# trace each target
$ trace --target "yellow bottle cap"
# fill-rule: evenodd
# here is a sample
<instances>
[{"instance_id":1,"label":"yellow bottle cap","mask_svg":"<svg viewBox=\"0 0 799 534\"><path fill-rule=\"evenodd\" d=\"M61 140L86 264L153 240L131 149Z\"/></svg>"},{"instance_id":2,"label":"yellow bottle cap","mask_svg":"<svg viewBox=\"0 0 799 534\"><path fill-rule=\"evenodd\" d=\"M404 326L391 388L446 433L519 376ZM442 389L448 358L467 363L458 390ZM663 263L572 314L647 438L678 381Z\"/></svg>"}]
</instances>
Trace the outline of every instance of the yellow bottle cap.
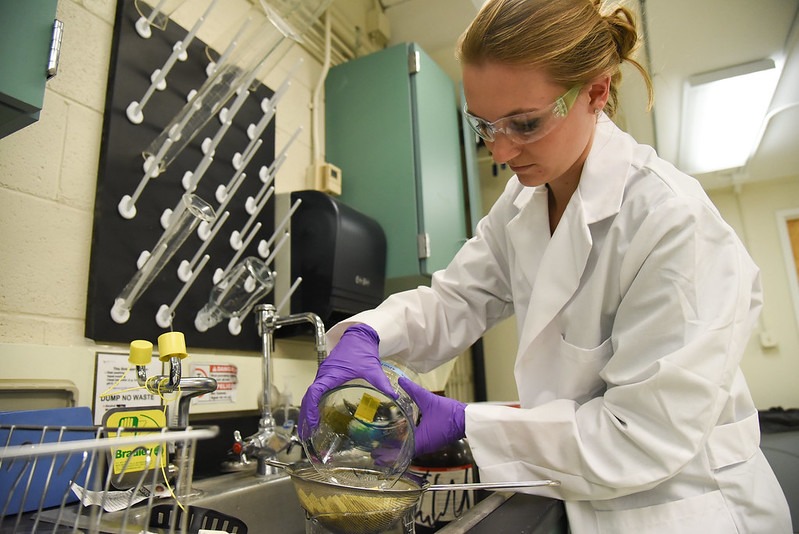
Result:
<instances>
[{"instance_id":1,"label":"yellow bottle cap","mask_svg":"<svg viewBox=\"0 0 799 534\"><path fill-rule=\"evenodd\" d=\"M135 340L130 343L129 356L128 360L132 365L143 366L148 365L152 359L153 345L150 341L144 340Z\"/></svg>"},{"instance_id":2,"label":"yellow bottle cap","mask_svg":"<svg viewBox=\"0 0 799 534\"><path fill-rule=\"evenodd\" d=\"M186 348L185 338L183 332L167 332L160 335L158 339L159 358L162 362L167 361L172 357L176 357L182 359L188 356Z\"/></svg>"}]
</instances>

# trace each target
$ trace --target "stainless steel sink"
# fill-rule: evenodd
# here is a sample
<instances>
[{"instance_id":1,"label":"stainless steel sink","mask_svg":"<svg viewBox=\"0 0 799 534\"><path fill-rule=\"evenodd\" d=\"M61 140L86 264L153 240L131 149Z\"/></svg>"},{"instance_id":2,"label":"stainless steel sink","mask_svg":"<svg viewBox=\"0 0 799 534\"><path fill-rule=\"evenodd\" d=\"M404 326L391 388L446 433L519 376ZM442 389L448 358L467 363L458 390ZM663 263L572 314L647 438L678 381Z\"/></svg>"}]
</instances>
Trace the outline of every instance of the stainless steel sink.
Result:
<instances>
[{"instance_id":1,"label":"stainless steel sink","mask_svg":"<svg viewBox=\"0 0 799 534\"><path fill-rule=\"evenodd\" d=\"M209 508L242 520L248 527L249 532L255 534L305 534L305 513L299 503L290 477L283 474L257 478L250 472L242 472L223 475L193 482L193 489L202 493L190 502L194 506Z\"/></svg>"},{"instance_id":2,"label":"stainless steel sink","mask_svg":"<svg viewBox=\"0 0 799 534\"><path fill-rule=\"evenodd\" d=\"M239 519L245 523L250 534L305 534L305 513L299 504L290 476L283 474L261 477L254 477L254 469L243 472L227 474L196 481L192 484L192 497L181 500L193 507L206 508ZM92 532L139 534L148 518L146 506L139 504L129 510L102 514L99 524L85 512L78 516L76 506L72 505L66 508L61 516L58 509L47 510L37 515L45 524L58 522L62 525L75 525L81 528L90 528ZM155 501L156 505L167 505L171 511L174 500ZM157 532L167 532L168 527L165 523L162 529L151 527L146 531ZM15 533L24 533L33 531L16 529ZM1 527L0 532L10 532ZM206 518L215 516L209 513Z\"/></svg>"}]
</instances>

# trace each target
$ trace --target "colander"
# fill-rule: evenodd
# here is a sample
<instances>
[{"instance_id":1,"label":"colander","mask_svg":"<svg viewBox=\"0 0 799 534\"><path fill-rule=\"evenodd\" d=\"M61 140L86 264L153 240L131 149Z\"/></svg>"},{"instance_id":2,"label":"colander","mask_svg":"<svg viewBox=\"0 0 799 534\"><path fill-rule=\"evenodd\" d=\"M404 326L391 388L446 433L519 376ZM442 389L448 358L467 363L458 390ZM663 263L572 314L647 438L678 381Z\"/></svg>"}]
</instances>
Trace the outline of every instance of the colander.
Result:
<instances>
[{"instance_id":1,"label":"colander","mask_svg":"<svg viewBox=\"0 0 799 534\"><path fill-rule=\"evenodd\" d=\"M432 485L422 478L409 473L403 474L391 488L381 488L379 483L383 480L381 472L364 468L336 467L325 468L305 462L291 464L270 460L266 461L271 465L285 469L291 478L300 504L310 517L332 532L339 534L377 534L388 530L411 508L416 506L425 491L484 490L503 490L560 485L559 481L550 480L498 483L475 483Z\"/></svg>"}]
</instances>

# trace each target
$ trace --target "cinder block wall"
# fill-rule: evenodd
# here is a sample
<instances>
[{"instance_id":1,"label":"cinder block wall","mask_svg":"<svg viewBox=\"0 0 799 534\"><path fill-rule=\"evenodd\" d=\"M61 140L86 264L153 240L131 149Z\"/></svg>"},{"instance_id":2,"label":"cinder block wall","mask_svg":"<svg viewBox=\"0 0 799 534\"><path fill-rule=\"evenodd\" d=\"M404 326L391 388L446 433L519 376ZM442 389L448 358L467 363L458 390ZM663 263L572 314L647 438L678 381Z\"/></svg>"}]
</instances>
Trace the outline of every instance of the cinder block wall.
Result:
<instances>
[{"instance_id":1,"label":"cinder block wall","mask_svg":"<svg viewBox=\"0 0 799 534\"><path fill-rule=\"evenodd\" d=\"M56 16L65 24L59 75L48 82L43 111L39 122L0 140L0 363L0 381L14 379L65 379L77 385L80 405L92 405L95 352L99 350L126 351L126 346L99 346L83 336L93 211L106 87L116 2L112 0L59 0ZM282 101L277 116L276 148L283 147L298 126L304 127L275 181L278 194L305 188L305 171L311 160L311 97L321 72L321 64L296 44L263 81L275 89L301 57L302 62L294 73L290 89ZM280 341L274 371L276 387L289 390L297 402L315 373L316 363L312 348L290 341ZM203 361L234 363L239 367L239 389L235 405L202 407L199 411L255 410L261 386L260 360L255 353L208 354L190 348L192 356ZM219 3L197 37L221 50L230 38L223 33L253 4L244 0L225 0ZM187 0L172 17L188 29L209 3L204 0Z\"/></svg>"}]
</instances>

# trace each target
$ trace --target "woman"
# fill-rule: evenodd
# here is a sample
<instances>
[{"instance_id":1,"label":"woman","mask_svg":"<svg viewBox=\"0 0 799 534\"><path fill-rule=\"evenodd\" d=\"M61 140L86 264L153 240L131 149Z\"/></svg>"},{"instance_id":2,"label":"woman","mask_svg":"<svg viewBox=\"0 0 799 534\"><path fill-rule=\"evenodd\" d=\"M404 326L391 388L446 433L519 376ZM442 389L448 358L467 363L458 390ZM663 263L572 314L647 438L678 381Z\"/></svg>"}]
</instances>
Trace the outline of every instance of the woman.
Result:
<instances>
[{"instance_id":1,"label":"woman","mask_svg":"<svg viewBox=\"0 0 799 534\"><path fill-rule=\"evenodd\" d=\"M336 345L303 399L301 419L311 427L318 422L317 401L325 391L355 377L365 378L390 395L391 389L379 366L379 357L396 357L419 371L427 371L462 352L492 326L515 313L520 343L514 371L522 409L462 403L436 396L406 380L400 383L418 403L422 416L416 435L419 455L466 435L483 480L558 479L562 486L536 491L565 501L571 532L760 533L791 532L787 502L759 447L758 416L738 364L762 303L758 269L697 183L619 130L609 119L615 110L620 63L628 61L641 71L651 92L651 82L643 69L631 59L638 38L631 13L622 7L602 14L598 0L488 0L458 44L469 120L499 163L506 163L517 174L449 266L433 276L432 285L392 296L379 306L330 329L329 341Z\"/></svg>"}]
</instances>

